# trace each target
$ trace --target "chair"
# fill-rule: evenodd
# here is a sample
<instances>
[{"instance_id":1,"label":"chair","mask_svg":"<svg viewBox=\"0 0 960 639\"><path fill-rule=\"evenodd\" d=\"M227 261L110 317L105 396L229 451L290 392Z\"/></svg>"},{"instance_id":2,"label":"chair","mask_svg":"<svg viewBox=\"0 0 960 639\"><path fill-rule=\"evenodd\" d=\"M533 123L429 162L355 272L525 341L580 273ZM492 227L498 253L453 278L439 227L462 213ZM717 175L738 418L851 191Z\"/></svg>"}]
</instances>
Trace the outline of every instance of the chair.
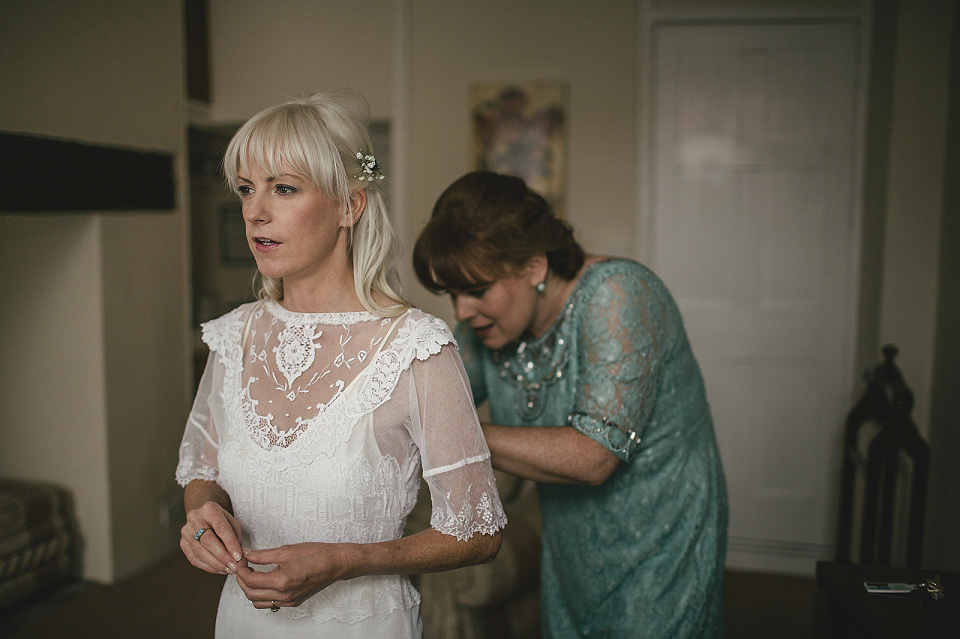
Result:
<instances>
[{"instance_id":1,"label":"chair","mask_svg":"<svg viewBox=\"0 0 960 639\"><path fill-rule=\"evenodd\" d=\"M898 352L896 346L887 344L881 350L884 359L873 369L865 374L866 389L846 417L836 558L837 562L850 562L890 566L900 564L900 559L894 556L894 541L898 518L907 517L907 529L903 567L918 568L921 560L930 449L920 436L910 414L915 400L894 360ZM877 429L866 448L866 456L862 452L864 427L873 424ZM856 513L858 477L862 484L862 512ZM854 550L856 522L860 524L859 548Z\"/></svg>"}]
</instances>

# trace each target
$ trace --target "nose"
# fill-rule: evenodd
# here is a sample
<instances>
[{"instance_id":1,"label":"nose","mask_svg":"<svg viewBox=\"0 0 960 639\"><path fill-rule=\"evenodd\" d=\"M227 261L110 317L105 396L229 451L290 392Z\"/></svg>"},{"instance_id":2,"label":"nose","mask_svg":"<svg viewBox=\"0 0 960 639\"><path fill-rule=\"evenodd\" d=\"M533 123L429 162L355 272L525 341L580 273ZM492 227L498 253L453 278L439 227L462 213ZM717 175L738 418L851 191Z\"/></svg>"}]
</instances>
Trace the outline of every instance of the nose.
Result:
<instances>
[{"instance_id":1,"label":"nose","mask_svg":"<svg viewBox=\"0 0 960 639\"><path fill-rule=\"evenodd\" d=\"M245 220L251 223L268 221L269 212L264 201L262 201L257 193L253 193L244 197L241 204L242 214Z\"/></svg>"},{"instance_id":2,"label":"nose","mask_svg":"<svg viewBox=\"0 0 960 639\"><path fill-rule=\"evenodd\" d=\"M451 294L451 300L454 307L455 319L459 322L467 321L476 315L476 311L469 296L461 295Z\"/></svg>"}]
</instances>

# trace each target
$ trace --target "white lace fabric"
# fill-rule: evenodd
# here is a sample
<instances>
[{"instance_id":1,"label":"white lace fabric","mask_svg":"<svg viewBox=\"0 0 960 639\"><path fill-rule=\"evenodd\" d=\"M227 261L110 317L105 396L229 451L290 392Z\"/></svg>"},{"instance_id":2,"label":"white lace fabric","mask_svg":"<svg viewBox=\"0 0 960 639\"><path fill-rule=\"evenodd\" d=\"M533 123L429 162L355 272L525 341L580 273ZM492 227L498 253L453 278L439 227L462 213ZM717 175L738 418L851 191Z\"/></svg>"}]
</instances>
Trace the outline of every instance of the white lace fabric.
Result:
<instances>
[{"instance_id":1,"label":"white lace fabric","mask_svg":"<svg viewBox=\"0 0 960 639\"><path fill-rule=\"evenodd\" d=\"M177 479L182 486L195 479L216 480L229 494L248 547L265 548L310 541L371 543L399 538L416 497L422 474L429 487L433 506L431 526L462 541L477 533L492 534L506 524L489 461L489 452L478 423L467 378L450 332L440 320L415 309L395 318L381 318L369 313L295 314L270 301L247 304L203 326L203 338L212 350L181 445ZM355 623L372 616L383 619L394 610L409 610L420 598L406 577L376 575L333 584L297 608L282 608L284 615ZM243 597L234 579L226 585Z\"/></svg>"}]
</instances>

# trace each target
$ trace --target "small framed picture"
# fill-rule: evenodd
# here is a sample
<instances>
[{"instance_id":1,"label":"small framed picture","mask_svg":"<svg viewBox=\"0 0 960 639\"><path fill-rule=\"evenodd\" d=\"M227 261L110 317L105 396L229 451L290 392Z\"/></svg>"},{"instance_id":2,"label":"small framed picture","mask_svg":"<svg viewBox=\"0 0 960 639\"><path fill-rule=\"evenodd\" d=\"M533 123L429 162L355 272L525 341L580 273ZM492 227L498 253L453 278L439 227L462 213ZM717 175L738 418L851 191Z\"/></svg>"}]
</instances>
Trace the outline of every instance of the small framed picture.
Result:
<instances>
[{"instance_id":1,"label":"small framed picture","mask_svg":"<svg viewBox=\"0 0 960 639\"><path fill-rule=\"evenodd\" d=\"M554 208L558 215L563 215L565 203L567 142L567 92L564 84L557 82L534 82L530 83L491 83L474 85L472 103L473 168L514 175L524 179L528 187L543 196Z\"/></svg>"}]
</instances>

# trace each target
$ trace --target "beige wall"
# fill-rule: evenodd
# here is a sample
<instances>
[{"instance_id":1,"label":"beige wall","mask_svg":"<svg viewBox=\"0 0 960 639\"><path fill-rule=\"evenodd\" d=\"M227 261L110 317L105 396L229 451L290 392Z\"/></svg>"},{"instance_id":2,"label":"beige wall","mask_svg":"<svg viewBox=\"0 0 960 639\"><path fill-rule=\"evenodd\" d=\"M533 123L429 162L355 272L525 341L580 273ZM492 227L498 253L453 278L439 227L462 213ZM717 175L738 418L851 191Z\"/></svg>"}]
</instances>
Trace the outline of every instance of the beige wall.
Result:
<instances>
[{"instance_id":1,"label":"beige wall","mask_svg":"<svg viewBox=\"0 0 960 639\"><path fill-rule=\"evenodd\" d=\"M929 0L922 2L898 2L889 149L888 180L885 191L886 215L879 316L879 338L881 343L895 343L900 349L898 362L915 395L914 417L924 434L929 436L930 396L933 371L937 300L940 226L942 217L952 3L948 0Z\"/></svg>"},{"instance_id":2,"label":"beige wall","mask_svg":"<svg viewBox=\"0 0 960 639\"><path fill-rule=\"evenodd\" d=\"M12 307L0 314L3 354L0 360L0 392L2 396L0 475L51 481L68 489L73 496L84 549L84 576L107 581L128 574L170 552L177 532L159 528L159 506L177 496L172 481L176 452L187 405L186 303L184 185L183 68L181 6L177 0L112 0L83 3L6 0L0 7L0 129L174 153L177 159L178 209L174 212L0 215L0 233L8 239L0 253L0 294ZM100 188L111 189L111 176L104 174ZM56 189L57 175L49 175L50 189Z\"/></svg>"},{"instance_id":3,"label":"beige wall","mask_svg":"<svg viewBox=\"0 0 960 639\"><path fill-rule=\"evenodd\" d=\"M99 274L101 247L101 222L97 217L35 216L25 217L0 215L0 236L15 239L21 250L12 250L12 241L0 253L0 297L9 302L0 317L0 472L1 476L50 481L71 491L84 539L87 575L103 579L111 574L112 535L108 481L103 320L101 311L103 291Z\"/></svg>"},{"instance_id":4,"label":"beige wall","mask_svg":"<svg viewBox=\"0 0 960 639\"><path fill-rule=\"evenodd\" d=\"M210 12L211 70L214 99L209 110L210 119L219 122L243 121L259 111L291 97L326 89L351 88L361 92L370 102L374 118L390 116L393 2L386 0L331 0L320 2L297 0L209 0Z\"/></svg>"},{"instance_id":5,"label":"beige wall","mask_svg":"<svg viewBox=\"0 0 960 639\"><path fill-rule=\"evenodd\" d=\"M637 205L637 136L638 24L635 1L625 0L589 4L575 0L519 2L509 0L469 3L450 0L422 0L411 3L409 22L408 142L402 159L409 174L405 245L409 248L427 219L438 195L453 180L474 167L470 166L470 96L475 82L558 81L566 84L568 93L568 166L567 217L587 251L632 255ZM451 321L450 303L425 293L406 270L406 293L419 305Z\"/></svg>"}]
</instances>

